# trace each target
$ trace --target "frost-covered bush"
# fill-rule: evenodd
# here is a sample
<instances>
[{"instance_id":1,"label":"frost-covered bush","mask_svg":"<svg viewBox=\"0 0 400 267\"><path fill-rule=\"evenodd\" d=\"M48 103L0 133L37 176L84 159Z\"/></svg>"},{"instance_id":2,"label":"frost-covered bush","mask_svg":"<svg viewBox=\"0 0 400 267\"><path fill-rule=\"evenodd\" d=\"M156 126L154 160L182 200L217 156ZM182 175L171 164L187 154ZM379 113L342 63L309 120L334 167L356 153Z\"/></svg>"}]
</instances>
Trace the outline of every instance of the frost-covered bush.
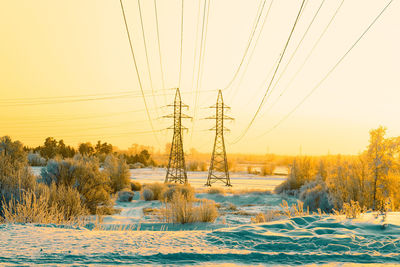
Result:
<instances>
[{"instance_id":1,"label":"frost-covered bush","mask_svg":"<svg viewBox=\"0 0 400 267\"><path fill-rule=\"evenodd\" d=\"M43 184L39 184L36 192L30 190L28 191L21 192L21 197L17 200L13 198L7 203L3 201L4 211L4 221L10 223L50 223L63 224L78 223L82 222L83 216L87 214L87 210L83 206L81 202L80 195L75 189L63 186L57 187L54 183L49 187Z\"/></svg>"},{"instance_id":2,"label":"frost-covered bush","mask_svg":"<svg viewBox=\"0 0 400 267\"><path fill-rule=\"evenodd\" d=\"M46 164L46 159L42 157L41 156L39 153L35 153L29 152L27 158L28 158L28 162L30 166L45 166Z\"/></svg>"},{"instance_id":3,"label":"frost-covered bush","mask_svg":"<svg viewBox=\"0 0 400 267\"><path fill-rule=\"evenodd\" d=\"M130 189L125 189L123 190L118 192L118 201L121 202L131 202L134 196L134 192L129 190Z\"/></svg>"},{"instance_id":4,"label":"frost-covered bush","mask_svg":"<svg viewBox=\"0 0 400 267\"><path fill-rule=\"evenodd\" d=\"M71 221L79 219L80 217L88 214L88 210L85 207L82 201L81 196L77 189L67 186L61 185L57 186L53 183L49 188L49 207L55 206L63 215L63 220L67 221Z\"/></svg>"},{"instance_id":5,"label":"frost-covered bush","mask_svg":"<svg viewBox=\"0 0 400 267\"><path fill-rule=\"evenodd\" d=\"M309 157L297 157L293 162L290 168L288 179L280 185L276 187L275 191L278 193L285 193L291 195L297 195L301 186L310 181L314 180L317 168L317 164Z\"/></svg>"},{"instance_id":6,"label":"frost-covered bush","mask_svg":"<svg viewBox=\"0 0 400 267\"><path fill-rule=\"evenodd\" d=\"M78 160L67 159L63 160L59 159L50 159L47 163L46 167L41 169L41 177L38 181L48 185L49 187L53 183L59 185L72 186L76 186L77 181L74 175L76 169L78 164Z\"/></svg>"},{"instance_id":7,"label":"frost-covered bush","mask_svg":"<svg viewBox=\"0 0 400 267\"><path fill-rule=\"evenodd\" d=\"M6 203L3 200L3 215L5 223L60 223L63 217L61 211L60 213L56 206L53 206L49 208L48 203L49 202L48 195L42 194L38 196L32 190L27 192L22 192L20 200L16 200L12 198L10 201Z\"/></svg>"},{"instance_id":8,"label":"frost-covered bush","mask_svg":"<svg viewBox=\"0 0 400 267\"><path fill-rule=\"evenodd\" d=\"M305 207L308 207L310 211L315 211L319 209L323 211L331 211L333 207L329 193L329 191L325 183L321 178L316 180L312 181L305 184L300 188L300 192L299 197L301 201L303 201Z\"/></svg>"},{"instance_id":9,"label":"frost-covered bush","mask_svg":"<svg viewBox=\"0 0 400 267\"><path fill-rule=\"evenodd\" d=\"M184 196L188 201L193 201L195 197L195 192L193 187L192 187L188 184L184 185L178 184L168 184L166 189L164 189L163 194L163 199L165 199L167 201L171 201L173 197L173 195L177 193L178 192Z\"/></svg>"},{"instance_id":10,"label":"frost-covered bush","mask_svg":"<svg viewBox=\"0 0 400 267\"><path fill-rule=\"evenodd\" d=\"M168 189L167 185L159 183L153 183L151 184L147 184L143 186L142 194L142 198L147 201L156 200L163 200L164 198L164 192ZM152 193L148 192L151 191Z\"/></svg>"},{"instance_id":11,"label":"frost-covered bush","mask_svg":"<svg viewBox=\"0 0 400 267\"><path fill-rule=\"evenodd\" d=\"M141 191L142 187L142 186L139 182L135 181L131 181L130 186L131 184L131 190L134 191Z\"/></svg>"},{"instance_id":12,"label":"frost-covered bush","mask_svg":"<svg viewBox=\"0 0 400 267\"><path fill-rule=\"evenodd\" d=\"M12 141L10 137L5 136L0 138L0 217L4 216L3 215L2 203L8 203L12 199L19 200L21 192L30 190L34 191L36 187L36 179L29 166L27 160L27 156L23 149L23 145L18 141Z\"/></svg>"},{"instance_id":13,"label":"frost-covered bush","mask_svg":"<svg viewBox=\"0 0 400 267\"><path fill-rule=\"evenodd\" d=\"M75 188L80 194L85 207L88 209L91 214L96 214L98 207L102 207L101 211L112 205L110 196L111 192L110 183L107 174L99 170L99 164L96 158L77 156L73 159L59 160L50 160L45 168L43 168L41 174L42 178L41 181L50 186L53 182L58 186L64 185L63 186Z\"/></svg>"},{"instance_id":14,"label":"frost-covered bush","mask_svg":"<svg viewBox=\"0 0 400 267\"><path fill-rule=\"evenodd\" d=\"M121 190L130 186L130 176L129 167L126 163L126 162L122 157L118 158L111 154L106 157L106 158L104 162L104 172L109 176L111 188L112 188L113 192L117 192Z\"/></svg>"},{"instance_id":15,"label":"frost-covered bush","mask_svg":"<svg viewBox=\"0 0 400 267\"><path fill-rule=\"evenodd\" d=\"M141 195L142 199L144 199L146 201L150 201L155 200L154 198L154 194L152 190L148 188L146 188L142 190Z\"/></svg>"}]
</instances>

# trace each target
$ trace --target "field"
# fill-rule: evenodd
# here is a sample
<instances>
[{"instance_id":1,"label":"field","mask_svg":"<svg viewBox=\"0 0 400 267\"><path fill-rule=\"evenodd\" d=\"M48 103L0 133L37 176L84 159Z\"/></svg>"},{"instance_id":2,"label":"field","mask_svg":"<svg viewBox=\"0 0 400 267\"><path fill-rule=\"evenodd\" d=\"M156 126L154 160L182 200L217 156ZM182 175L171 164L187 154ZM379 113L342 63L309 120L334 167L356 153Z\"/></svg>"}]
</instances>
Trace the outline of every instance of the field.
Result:
<instances>
[{"instance_id":1,"label":"field","mask_svg":"<svg viewBox=\"0 0 400 267\"><path fill-rule=\"evenodd\" d=\"M233 191L222 194L209 194L204 187L206 173L188 173L190 183L197 189L196 198L213 199L219 206L220 217L213 223L171 224L162 222L155 215L143 214L143 208L159 209L162 204L158 201L143 201L136 192L133 202L127 203L116 203L116 207L121 209L121 213L104 217L101 225L91 223L81 227L64 227L53 225L17 224L0 224L0 264L47 264L52 265L79 264L88 265L111 264L129 265L133 264L166 265L174 264L187 265L274 265L340 264L344 263L361 264L397 264L400 259L400 213L391 212L383 224L382 217L374 213L367 213L356 219L347 219L341 215L311 215L281 219L259 224L252 224L249 219L257 213L280 208L279 204L285 199L289 204L295 203L296 199L284 197L267 192L286 179L282 176L261 177L242 173L232 174ZM163 182L165 172L161 169L131 169L131 178L143 183L156 182Z\"/></svg>"}]
</instances>

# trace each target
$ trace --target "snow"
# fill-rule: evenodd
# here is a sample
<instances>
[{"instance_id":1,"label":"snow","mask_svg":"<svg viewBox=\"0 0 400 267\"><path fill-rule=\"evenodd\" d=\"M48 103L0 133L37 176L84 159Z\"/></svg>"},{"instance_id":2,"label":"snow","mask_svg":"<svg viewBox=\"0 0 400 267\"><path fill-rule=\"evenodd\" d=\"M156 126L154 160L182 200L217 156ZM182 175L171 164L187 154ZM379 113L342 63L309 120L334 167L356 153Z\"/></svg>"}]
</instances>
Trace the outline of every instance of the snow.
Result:
<instances>
[{"instance_id":1,"label":"snow","mask_svg":"<svg viewBox=\"0 0 400 267\"><path fill-rule=\"evenodd\" d=\"M285 178L279 177L261 177L240 173L232 175L233 190L249 189L249 192L218 194L207 194L204 188L206 173L188 173L189 181L197 189L196 198L211 198L221 206L220 211L221 215L215 223L202 223L182 225L164 223L153 216L143 214L143 208L161 208L159 201L143 201L136 192L132 202L117 202L116 207L121 209L121 214L104 217L101 230L90 225L75 228L66 226L26 224L0 224L0 264L25 265L45 264L50 265L109 265L113 264L126 265L204 265L208 266L229 265L331 265L341 265L345 263L350 265L379 264L392 265L400 263L400 213L394 212L389 213L385 221L374 213L362 214L358 219L347 219L343 216L329 215L313 215L280 220L259 224L250 224L251 214L279 208L283 196L262 192L252 192L252 189L272 189ZM165 172L161 169L139 169L131 171L133 179L142 182L163 182ZM237 212L227 209L232 204L237 207ZM297 200L288 198L289 205ZM35 169L36 174L41 169Z\"/></svg>"},{"instance_id":2,"label":"snow","mask_svg":"<svg viewBox=\"0 0 400 267\"><path fill-rule=\"evenodd\" d=\"M260 224L248 224L215 230L167 231L91 231L87 229L71 229L59 228L52 225L0 225L0 263L23 264L99 264L181 264L195 265L215 263L253 264L321 264L346 262L351 263L398 263L400 259L400 225L389 223L386 229L379 224L361 220L355 221L333 216L307 216ZM397 222L400 214L389 214Z\"/></svg>"}]
</instances>

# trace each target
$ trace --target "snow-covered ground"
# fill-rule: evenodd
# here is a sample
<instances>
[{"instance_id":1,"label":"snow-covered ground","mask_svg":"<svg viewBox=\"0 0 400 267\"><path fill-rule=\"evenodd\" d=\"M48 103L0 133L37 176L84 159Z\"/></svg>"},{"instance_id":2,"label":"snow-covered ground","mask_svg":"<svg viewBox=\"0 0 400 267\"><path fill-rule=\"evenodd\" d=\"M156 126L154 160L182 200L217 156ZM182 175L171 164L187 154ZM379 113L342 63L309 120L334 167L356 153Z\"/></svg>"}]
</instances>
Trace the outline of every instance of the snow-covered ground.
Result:
<instances>
[{"instance_id":1,"label":"snow-covered ground","mask_svg":"<svg viewBox=\"0 0 400 267\"><path fill-rule=\"evenodd\" d=\"M265 192L251 192L251 190L271 190L285 178L281 177L260 177L242 173L232 174L233 190L242 191L249 188L249 192L218 194L208 194L203 188L207 173L188 173L189 182L198 190L196 197L214 199L220 206L220 216L215 223L203 223L183 226L163 223L154 216L143 214L143 208L158 208L162 205L157 201L142 201L137 193L131 203L117 203L116 207L122 209L120 214L105 217L100 231L89 227L72 228L52 225L10 224L0 225L0 264L27 265L39 264L58 265L68 265L72 264L85 265L115 264L128 265L134 264L165 265L177 264L182 265L277 265L338 264L346 263L365 264L400 264L400 213L390 213L383 224L381 218L372 213L364 214L358 219L350 220L340 216L321 216L315 215L281 220L260 224L250 224L251 215L279 207L283 197ZM164 182L165 169L140 169L132 171L132 179L142 182ZM290 203L296 199L285 199ZM237 208L232 210L232 204ZM36 173L41 171L35 168Z\"/></svg>"}]
</instances>

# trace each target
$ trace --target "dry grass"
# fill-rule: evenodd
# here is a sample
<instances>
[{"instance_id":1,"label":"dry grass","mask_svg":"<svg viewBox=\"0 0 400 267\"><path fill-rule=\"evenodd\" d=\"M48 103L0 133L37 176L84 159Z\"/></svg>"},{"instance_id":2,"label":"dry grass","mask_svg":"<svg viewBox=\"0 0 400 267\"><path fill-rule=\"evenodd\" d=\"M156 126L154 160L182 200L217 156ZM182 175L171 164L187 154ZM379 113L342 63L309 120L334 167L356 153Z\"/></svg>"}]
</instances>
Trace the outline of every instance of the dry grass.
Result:
<instances>
[{"instance_id":1,"label":"dry grass","mask_svg":"<svg viewBox=\"0 0 400 267\"><path fill-rule=\"evenodd\" d=\"M194 209L196 221L203 222L214 222L215 220L218 216L218 212L214 201L212 200L204 199L200 201L200 205Z\"/></svg>"},{"instance_id":2,"label":"dry grass","mask_svg":"<svg viewBox=\"0 0 400 267\"><path fill-rule=\"evenodd\" d=\"M358 202L359 201L354 201L352 199L350 203L344 203L343 206L341 213L346 215L346 218L350 219L354 219L359 217L361 213L361 208Z\"/></svg>"},{"instance_id":3,"label":"dry grass","mask_svg":"<svg viewBox=\"0 0 400 267\"><path fill-rule=\"evenodd\" d=\"M200 201L198 206L195 206L193 202L187 199L181 192L177 191L173 195L170 201L164 201L165 207L161 211L161 216L164 221L170 223L180 223L182 224L200 222L214 222L218 215L217 208L214 201L205 199Z\"/></svg>"},{"instance_id":4,"label":"dry grass","mask_svg":"<svg viewBox=\"0 0 400 267\"><path fill-rule=\"evenodd\" d=\"M82 224L82 217L66 216L66 214L70 214L71 210L66 210L66 207L61 206L54 202L49 206L50 199L48 194L41 194L38 198L33 191L21 192L20 202L12 199L7 203L2 202L4 221L6 223L40 223L47 224L51 223L58 224Z\"/></svg>"},{"instance_id":5,"label":"dry grass","mask_svg":"<svg viewBox=\"0 0 400 267\"><path fill-rule=\"evenodd\" d=\"M226 191L225 193L225 189L218 187L211 187L213 188L209 188L206 192L206 193L211 194L216 194L225 195Z\"/></svg>"},{"instance_id":6,"label":"dry grass","mask_svg":"<svg viewBox=\"0 0 400 267\"><path fill-rule=\"evenodd\" d=\"M282 217L282 212L277 210L270 210L265 213L259 213L254 217L251 218L251 222L254 223L263 223L273 221Z\"/></svg>"}]
</instances>

